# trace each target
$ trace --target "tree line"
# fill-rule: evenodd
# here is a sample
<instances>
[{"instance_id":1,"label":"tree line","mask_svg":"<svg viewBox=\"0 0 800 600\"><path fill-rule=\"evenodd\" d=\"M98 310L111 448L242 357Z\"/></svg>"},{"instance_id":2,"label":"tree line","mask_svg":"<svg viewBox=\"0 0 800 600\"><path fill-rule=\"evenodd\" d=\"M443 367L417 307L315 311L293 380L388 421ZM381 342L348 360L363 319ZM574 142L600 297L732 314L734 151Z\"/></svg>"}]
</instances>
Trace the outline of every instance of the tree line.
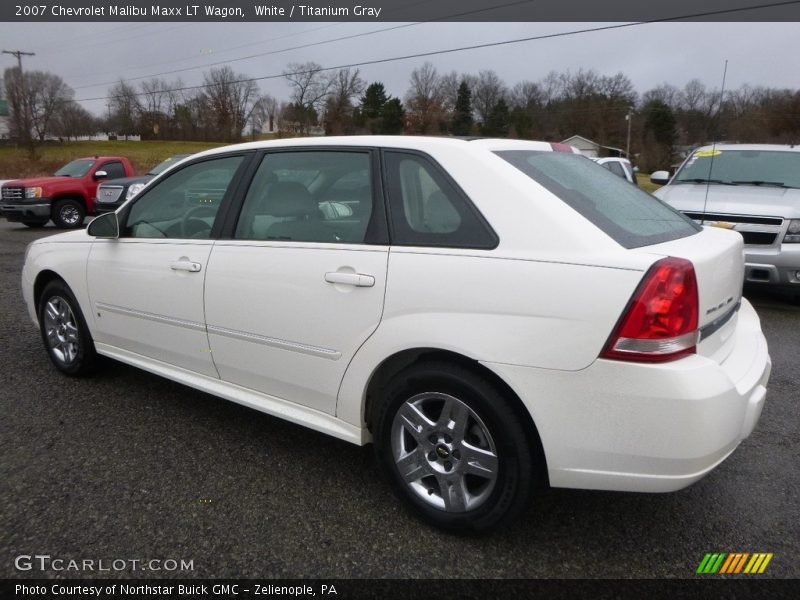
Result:
<instances>
[{"instance_id":1,"label":"tree line","mask_svg":"<svg viewBox=\"0 0 800 600\"><path fill-rule=\"evenodd\" d=\"M235 142L270 130L282 135L412 134L508 137L559 141L576 134L591 139L606 148L628 150L644 170L666 167L675 159L676 150L715 140L788 143L800 142L800 90L745 86L722 93L694 78L681 88L666 83L639 94L626 74L603 75L592 69L550 73L536 81L524 80L508 86L492 69L476 73L440 72L429 62L412 70L403 98L389 96L382 82L366 82L357 68L330 71L313 62L288 64L283 74L291 94L283 101L261 92L253 79L226 66L206 71L202 85L186 87L181 80L148 79L135 84L121 80L108 90L106 115L92 115L74 101L74 92L57 74L28 70L21 76L17 67L4 71L5 90L11 114L11 135L20 141L28 131L30 138L42 141L51 138L69 139L102 131L141 135L143 139L196 140Z\"/></svg>"}]
</instances>

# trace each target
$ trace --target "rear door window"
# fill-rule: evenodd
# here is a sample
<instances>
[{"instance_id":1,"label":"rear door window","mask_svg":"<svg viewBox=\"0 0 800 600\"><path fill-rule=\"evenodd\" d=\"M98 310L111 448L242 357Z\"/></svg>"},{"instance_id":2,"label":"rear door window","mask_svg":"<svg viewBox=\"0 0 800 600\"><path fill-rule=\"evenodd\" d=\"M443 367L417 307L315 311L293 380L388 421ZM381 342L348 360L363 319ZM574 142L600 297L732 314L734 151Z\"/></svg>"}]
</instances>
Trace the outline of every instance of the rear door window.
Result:
<instances>
[{"instance_id":1,"label":"rear door window","mask_svg":"<svg viewBox=\"0 0 800 600\"><path fill-rule=\"evenodd\" d=\"M533 179L594 224L623 247L634 248L655 244L693 235L702 229L689 219L651 195L628 183L610 171L582 156L574 154L521 150L495 152L502 158Z\"/></svg>"},{"instance_id":2,"label":"rear door window","mask_svg":"<svg viewBox=\"0 0 800 600\"><path fill-rule=\"evenodd\" d=\"M498 242L496 235L469 200L444 173L439 167L426 157L411 153L388 151L385 155L386 176L393 234L391 243L398 245L469 248L494 248Z\"/></svg>"}]
</instances>

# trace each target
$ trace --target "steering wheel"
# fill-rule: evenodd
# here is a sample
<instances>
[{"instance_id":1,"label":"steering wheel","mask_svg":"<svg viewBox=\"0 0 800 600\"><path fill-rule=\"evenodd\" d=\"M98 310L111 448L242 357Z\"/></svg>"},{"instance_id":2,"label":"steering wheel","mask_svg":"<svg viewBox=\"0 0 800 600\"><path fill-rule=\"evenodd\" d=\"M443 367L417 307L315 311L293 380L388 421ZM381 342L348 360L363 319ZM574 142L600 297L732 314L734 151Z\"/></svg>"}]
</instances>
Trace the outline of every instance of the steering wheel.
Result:
<instances>
[{"instance_id":1,"label":"steering wheel","mask_svg":"<svg viewBox=\"0 0 800 600\"><path fill-rule=\"evenodd\" d=\"M199 218L204 212L206 216L216 216L218 206L206 205L200 205L189 210L184 216L180 224L181 238L191 238L202 232L209 231L209 233L211 228L206 221Z\"/></svg>"}]
</instances>

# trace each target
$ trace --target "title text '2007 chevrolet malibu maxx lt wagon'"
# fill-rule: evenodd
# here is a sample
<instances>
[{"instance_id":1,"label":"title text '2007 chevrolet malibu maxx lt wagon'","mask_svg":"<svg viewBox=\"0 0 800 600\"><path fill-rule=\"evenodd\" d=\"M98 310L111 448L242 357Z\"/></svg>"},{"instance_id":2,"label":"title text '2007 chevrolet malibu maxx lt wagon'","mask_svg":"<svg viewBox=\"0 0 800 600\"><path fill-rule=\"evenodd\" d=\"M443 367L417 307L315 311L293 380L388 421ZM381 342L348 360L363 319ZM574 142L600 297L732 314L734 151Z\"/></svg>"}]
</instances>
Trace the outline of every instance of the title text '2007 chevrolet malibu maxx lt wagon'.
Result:
<instances>
[{"instance_id":1,"label":"title text '2007 chevrolet malibu maxx lt wagon'","mask_svg":"<svg viewBox=\"0 0 800 600\"><path fill-rule=\"evenodd\" d=\"M742 295L743 245L739 233L700 226L608 171L562 145L534 142L404 137L353 137L287 140L230 146L196 155L161 175L119 210L95 219L87 229L40 239L29 246L23 271L24 296L54 364L66 374L86 374L98 353L357 444L372 442L395 490L418 515L444 528L483 530L507 521L528 505L536 485L653 492L677 490L698 480L725 459L754 428L763 406L771 364L756 312Z\"/></svg>"}]
</instances>

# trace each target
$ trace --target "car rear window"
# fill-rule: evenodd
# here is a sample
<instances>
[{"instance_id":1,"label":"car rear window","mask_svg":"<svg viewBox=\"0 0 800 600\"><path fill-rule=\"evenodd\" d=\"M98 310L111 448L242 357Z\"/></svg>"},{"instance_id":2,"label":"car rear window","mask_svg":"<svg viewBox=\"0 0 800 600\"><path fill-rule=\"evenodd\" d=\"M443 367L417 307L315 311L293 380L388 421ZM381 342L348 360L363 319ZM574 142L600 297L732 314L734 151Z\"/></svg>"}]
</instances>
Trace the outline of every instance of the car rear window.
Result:
<instances>
[{"instance_id":1,"label":"car rear window","mask_svg":"<svg viewBox=\"0 0 800 600\"><path fill-rule=\"evenodd\" d=\"M702 229L688 218L660 201L585 157L577 154L522 150L496 151L495 153L544 187L587 219L625 248L635 248L655 244L693 235Z\"/></svg>"}]
</instances>

